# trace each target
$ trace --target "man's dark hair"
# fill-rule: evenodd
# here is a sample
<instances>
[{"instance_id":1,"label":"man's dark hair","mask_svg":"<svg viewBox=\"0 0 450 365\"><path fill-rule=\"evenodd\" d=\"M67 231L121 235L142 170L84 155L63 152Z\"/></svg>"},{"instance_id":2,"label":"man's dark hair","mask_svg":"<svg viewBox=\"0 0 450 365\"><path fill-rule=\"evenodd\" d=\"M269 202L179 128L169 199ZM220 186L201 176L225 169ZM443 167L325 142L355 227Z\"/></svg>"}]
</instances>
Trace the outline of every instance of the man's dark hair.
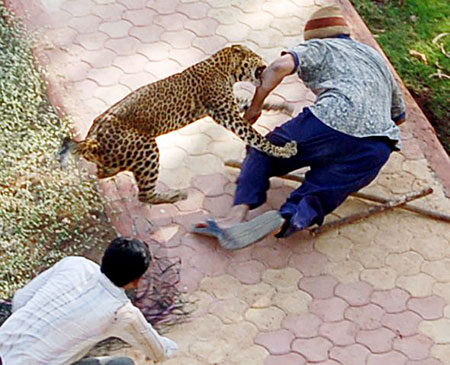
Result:
<instances>
[{"instance_id":1,"label":"man's dark hair","mask_svg":"<svg viewBox=\"0 0 450 365\"><path fill-rule=\"evenodd\" d=\"M106 249L103 256L101 266L101 272L105 274L116 286L122 287L141 277L147 269L151 260L149 249L146 243L135 239L120 237L113 240Z\"/></svg>"}]
</instances>

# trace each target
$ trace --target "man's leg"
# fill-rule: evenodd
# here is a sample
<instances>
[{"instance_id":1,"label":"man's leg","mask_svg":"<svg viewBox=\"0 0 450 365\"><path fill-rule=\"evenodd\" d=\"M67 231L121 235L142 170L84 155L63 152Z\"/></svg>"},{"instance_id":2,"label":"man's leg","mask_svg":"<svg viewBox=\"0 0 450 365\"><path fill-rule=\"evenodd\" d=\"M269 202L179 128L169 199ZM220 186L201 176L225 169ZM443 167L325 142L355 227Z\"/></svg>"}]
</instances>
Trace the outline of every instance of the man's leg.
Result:
<instances>
[{"instance_id":1,"label":"man's leg","mask_svg":"<svg viewBox=\"0 0 450 365\"><path fill-rule=\"evenodd\" d=\"M330 164L315 166L306 174L304 183L291 194L279 210L285 221L282 228L277 237L286 237L295 232L315 224L322 224L325 216L333 211L351 194L366 186L375 179L381 169L388 159L392 149L389 143L383 139L375 138L369 138L357 139L353 137L344 142L353 144L353 154L337 156L334 162Z\"/></svg>"}]
</instances>

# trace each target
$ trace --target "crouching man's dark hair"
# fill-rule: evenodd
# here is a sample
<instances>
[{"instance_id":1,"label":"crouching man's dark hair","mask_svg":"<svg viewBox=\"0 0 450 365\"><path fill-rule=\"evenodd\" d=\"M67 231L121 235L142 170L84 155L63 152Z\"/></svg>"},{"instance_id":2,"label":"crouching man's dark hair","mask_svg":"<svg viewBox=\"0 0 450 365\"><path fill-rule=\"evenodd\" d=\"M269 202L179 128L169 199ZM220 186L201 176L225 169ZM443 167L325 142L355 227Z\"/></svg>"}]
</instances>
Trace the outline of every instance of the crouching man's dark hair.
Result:
<instances>
[{"instance_id":1,"label":"crouching man's dark hair","mask_svg":"<svg viewBox=\"0 0 450 365\"><path fill-rule=\"evenodd\" d=\"M146 243L135 239L119 237L113 240L106 249L103 256L101 266L101 272L105 274L116 286L122 287L141 277L147 269L151 260L149 249Z\"/></svg>"}]
</instances>

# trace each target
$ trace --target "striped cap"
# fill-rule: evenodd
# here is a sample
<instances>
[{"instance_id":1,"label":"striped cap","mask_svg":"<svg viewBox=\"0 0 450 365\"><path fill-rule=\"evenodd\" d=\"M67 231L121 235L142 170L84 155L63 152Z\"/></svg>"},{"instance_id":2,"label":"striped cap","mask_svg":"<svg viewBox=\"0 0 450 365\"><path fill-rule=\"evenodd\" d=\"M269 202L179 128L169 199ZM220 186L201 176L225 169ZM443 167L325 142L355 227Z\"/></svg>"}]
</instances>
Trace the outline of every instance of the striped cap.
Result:
<instances>
[{"instance_id":1,"label":"striped cap","mask_svg":"<svg viewBox=\"0 0 450 365\"><path fill-rule=\"evenodd\" d=\"M304 39L307 40L314 38L327 38L342 34L350 35L350 29L339 7L335 5L327 6L320 9L313 13L307 22L304 29Z\"/></svg>"}]
</instances>

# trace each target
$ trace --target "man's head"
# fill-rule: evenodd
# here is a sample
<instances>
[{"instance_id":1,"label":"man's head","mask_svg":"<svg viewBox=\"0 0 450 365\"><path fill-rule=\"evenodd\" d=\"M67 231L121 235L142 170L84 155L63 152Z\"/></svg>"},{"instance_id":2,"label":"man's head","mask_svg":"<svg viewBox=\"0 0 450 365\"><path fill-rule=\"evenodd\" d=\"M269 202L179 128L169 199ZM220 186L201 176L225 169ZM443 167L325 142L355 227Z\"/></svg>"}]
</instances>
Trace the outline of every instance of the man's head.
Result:
<instances>
[{"instance_id":1,"label":"man's head","mask_svg":"<svg viewBox=\"0 0 450 365\"><path fill-rule=\"evenodd\" d=\"M315 38L328 38L343 34L348 35L350 34L350 28L343 15L340 8L336 5L332 5L321 8L312 14L306 24L304 30L304 41Z\"/></svg>"},{"instance_id":2,"label":"man's head","mask_svg":"<svg viewBox=\"0 0 450 365\"><path fill-rule=\"evenodd\" d=\"M138 279L144 274L148 267L151 260L149 249L146 243L135 239L119 237L113 240L106 249L102 259L101 268L101 272L105 274L116 286L123 287Z\"/></svg>"}]
</instances>

